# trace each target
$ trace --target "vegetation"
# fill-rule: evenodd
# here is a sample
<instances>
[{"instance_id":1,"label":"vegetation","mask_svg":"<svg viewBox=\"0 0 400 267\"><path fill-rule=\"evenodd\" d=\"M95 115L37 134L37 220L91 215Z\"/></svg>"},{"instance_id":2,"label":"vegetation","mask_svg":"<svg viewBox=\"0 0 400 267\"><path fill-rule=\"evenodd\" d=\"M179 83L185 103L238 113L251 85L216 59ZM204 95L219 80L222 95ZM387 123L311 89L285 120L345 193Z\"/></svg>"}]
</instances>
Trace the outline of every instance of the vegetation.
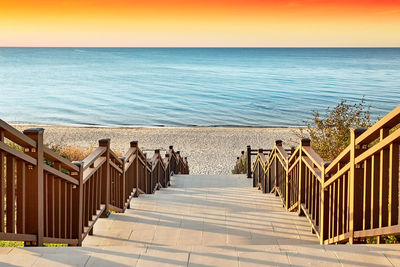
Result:
<instances>
[{"instance_id":1,"label":"vegetation","mask_svg":"<svg viewBox=\"0 0 400 267\"><path fill-rule=\"evenodd\" d=\"M232 174L246 174L247 172L247 154L242 154L240 158L239 156L232 171Z\"/></svg>"},{"instance_id":2,"label":"vegetation","mask_svg":"<svg viewBox=\"0 0 400 267\"><path fill-rule=\"evenodd\" d=\"M83 148L75 146L67 145L55 144L51 144L47 146L55 152L61 156L71 161L81 161L89 155L95 150L92 146L88 148Z\"/></svg>"},{"instance_id":3,"label":"vegetation","mask_svg":"<svg viewBox=\"0 0 400 267\"><path fill-rule=\"evenodd\" d=\"M301 137L309 136L312 141L312 147L324 160L329 161L333 160L343 150L350 144L350 128L367 128L372 126L370 115L370 107L365 104L364 98L363 97L359 103L349 104L344 100L342 100L333 108L328 107L323 115L316 111L313 111L313 119L306 123L306 129L300 129L297 135Z\"/></svg>"}]
</instances>

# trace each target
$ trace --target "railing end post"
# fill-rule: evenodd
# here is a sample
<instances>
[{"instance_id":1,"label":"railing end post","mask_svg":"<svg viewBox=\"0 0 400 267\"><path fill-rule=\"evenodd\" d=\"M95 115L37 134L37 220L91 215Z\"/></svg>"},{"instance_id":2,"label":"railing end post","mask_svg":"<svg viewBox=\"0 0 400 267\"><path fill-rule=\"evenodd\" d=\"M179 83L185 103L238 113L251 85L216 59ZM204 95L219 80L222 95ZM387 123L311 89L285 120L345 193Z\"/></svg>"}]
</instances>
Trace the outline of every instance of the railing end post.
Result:
<instances>
[{"instance_id":1,"label":"railing end post","mask_svg":"<svg viewBox=\"0 0 400 267\"><path fill-rule=\"evenodd\" d=\"M301 141L301 145L304 146L310 146L311 144L311 140L308 138L302 138Z\"/></svg>"},{"instance_id":2,"label":"railing end post","mask_svg":"<svg viewBox=\"0 0 400 267\"><path fill-rule=\"evenodd\" d=\"M138 141L131 141L130 143L130 147L138 147Z\"/></svg>"},{"instance_id":3,"label":"railing end post","mask_svg":"<svg viewBox=\"0 0 400 267\"><path fill-rule=\"evenodd\" d=\"M104 147L109 147L110 145L111 139L109 138L103 138L105 139L100 139L99 142L99 146Z\"/></svg>"}]
</instances>

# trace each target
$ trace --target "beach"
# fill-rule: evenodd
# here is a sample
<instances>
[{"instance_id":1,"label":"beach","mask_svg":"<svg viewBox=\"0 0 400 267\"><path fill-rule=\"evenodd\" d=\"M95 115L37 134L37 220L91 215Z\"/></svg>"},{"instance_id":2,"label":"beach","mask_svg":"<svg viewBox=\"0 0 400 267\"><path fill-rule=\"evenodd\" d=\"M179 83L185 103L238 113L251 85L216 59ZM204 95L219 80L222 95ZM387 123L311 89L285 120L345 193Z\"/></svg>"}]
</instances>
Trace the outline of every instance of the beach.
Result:
<instances>
[{"instance_id":1,"label":"beach","mask_svg":"<svg viewBox=\"0 0 400 267\"><path fill-rule=\"evenodd\" d=\"M97 147L99 139L106 138L111 138L111 148L116 151L124 153L129 149L130 141L138 140L141 149L147 151L149 158L153 153L154 149L159 148L167 150L169 145L173 145L176 151L181 151L182 156L188 157L189 166L191 174L230 174L237 157L249 144L254 148L272 148L275 140L280 139L284 141L284 146L287 147L298 143L295 133L296 130L292 128L226 128L204 127L188 128L190 127L174 128L166 128L162 127L154 128L111 128L77 127L43 126L22 126L20 125L15 127L20 130L35 127L45 128L44 137L45 144L51 144L72 145L84 148ZM166 151L160 151L164 154Z\"/></svg>"}]
</instances>

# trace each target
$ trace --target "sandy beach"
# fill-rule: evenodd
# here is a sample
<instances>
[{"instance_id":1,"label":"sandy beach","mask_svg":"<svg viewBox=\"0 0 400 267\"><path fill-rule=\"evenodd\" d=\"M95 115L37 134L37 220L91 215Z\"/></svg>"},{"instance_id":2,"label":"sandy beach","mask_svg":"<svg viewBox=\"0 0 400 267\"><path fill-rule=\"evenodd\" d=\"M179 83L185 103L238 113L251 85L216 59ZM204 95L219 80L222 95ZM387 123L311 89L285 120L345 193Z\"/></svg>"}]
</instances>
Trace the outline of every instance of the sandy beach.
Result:
<instances>
[{"instance_id":1,"label":"sandy beach","mask_svg":"<svg viewBox=\"0 0 400 267\"><path fill-rule=\"evenodd\" d=\"M289 128L98 128L76 127L66 127L52 126L50 127L41 127L45 129L44 140L46 144L53 144L72 145L84 148L97 147L99 139L106 138L111 138L111 149L124 153L129 149L130 141L138 140L140 148L148 151L150 157L156 148L167 149L169 145L174 145L175 150L180 150L183 156L187 156L189 163L191 174L230 174L235 161L241 150L245 150L246 146L250 144L254 148L272 148L275 140L280 139L284 141L284 146L290 146L290 144L297 143L297 138L295 135L295 129ZM32 126L15 126L21 131L28 128L32 128Z\"/></svg>"}]
</instances>

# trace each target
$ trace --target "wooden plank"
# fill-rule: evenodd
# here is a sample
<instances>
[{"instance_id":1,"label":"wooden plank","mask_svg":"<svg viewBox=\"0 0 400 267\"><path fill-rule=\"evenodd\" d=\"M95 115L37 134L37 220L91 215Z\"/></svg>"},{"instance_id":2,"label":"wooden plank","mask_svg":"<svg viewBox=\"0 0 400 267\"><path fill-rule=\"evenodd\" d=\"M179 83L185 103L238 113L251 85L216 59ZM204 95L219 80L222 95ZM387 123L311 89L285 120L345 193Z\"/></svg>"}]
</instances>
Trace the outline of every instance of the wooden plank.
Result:
<instances>
[{"instance_id":1,"label":"wooden plank","mask_svg":"<svg viewBox=\"0 0 400 267\"><path fill-rule=\"evenodd\" d=\"M371 161L372 161L371 170L371 222L370 227L373 228L377 228L379 225L379 174L379 170L380 160L378 155L373 155Z\"/></svg>"},{"instance_id":2,"label":"wooden plank","mask_svg":"<svg viewBox=\"0 0 400 267\"><path fill-rule=\"evenodd\" d=\"M21 234L9 233L5 233L1 232L0 235L0 240L17 241L30 241L30 242L38 240L36 235L28 234Z\"/></svg>"},{"instance_id":3,"label":"wooden plank","mask_svg":"<svg viewBox=\"0 0 400 267\"><path fill-rule=\"evenodd\" d=\"M54 213L54 236L52 237L59 238L60 238L61 220L61 180L54 177L54 208L55 206Z\"/></svg>"},{"instance_id":4,"label":"wooden plank","mask_svg":"<svg viewBox=\"0 0 400 267\"><path fill-rule=\"evenodd\" d=\"M25 232L25 212L26 194L25 189L26 191L26 180L25 182L26 176L26 166L24 161L18 160L17 165L17 233L21 233L24 234Z\"/></svg>"},{"instance_id":5,"label":"wooden plank","mask_svg":"<svg viewBox=\"0 0 400 267\"><path fill-rule=\"evenodd\" d=\"M380 152L380 160L379 183L379 227L384 227L388 225L388 201L389 191L388 193L389 185L389 149L382 149ZM389 128L382 128L380 131L380 139L381 141L388 136L389 132Z\"/></svg>"},{"instance_id":6,"label":"wooden plank","mask_svg":"<svg viewBox=\"0 0 400 267\"><path fill-rule=\"evenodd\" d=\"M347 202L347 194L346 196L347 190L347 179L346 175L343 176L342 187L342 206L341 204L342 211L341 209L342 217L342 224L341 228L342 230L341 232L342 234L347 232L346 225L347 220L346 216Z\"/></svg>"},{"instance_id":7,"label":"wooden plank","mask_svg":"<svg viewBox=\"0 0 400 267\"><path fill-rule=\"evenodd\" d=\"M362 162L367 158L368 158L374 154L380 152L383 148L387 147L392 143L398 142L400 139L400 128L399 128L381 141L375 145L370 148L366 151L360 155L356 157L355 162L357 164Z\"/></svg>"},{"instance_id":8,"label":"wooden plank","mask_svg":"<svg viewBox=\"0 0 400 267\"><path fill-rule=\"evenodd\" d=\"M340 164L340 162L344 161L348 162L349 155L350 151L350 146L348 146L332 161L326 169L325 171L326 173L330 173L336 166Z\"/></svg>"},{"instance_id":9,"label":"wooden plank","mask_svg":"<svg viewBox=\"0 0 400 267\"><path fill-rule=\"evenodd\" d=\"M13 127L4 121L0 119L0 129L2 129L5 131L2 131L5 137L14 142L19 144L20 145L25 146L36 147L36 142Z\"/></svg>"},{"instance_id":10,"label":"wooden plank","mask_svg":"<svg viewBox=\"0 0 400 267\"><path fill-rule=\"evenodd\" d=\"M45 243L61 244L78 245L78 239L72 239L56 238L46 237L43 239Z\"/></svg>"},{"instance_id":11,"label":"wooden plank","mask_svg":"<svg viewBox=\"0 0 400 267\"><path fill-rule=\"evenodd\" d=\"M365 237L383 236L392 235L396 235L400 234L400 225L395 225L393 226L389 226L375 229L356 231L354 234L354 236L358 238Z\"/></svg>"},{"instance_id":12,"label":"wooden plank","mask_svg":"<svg viewBox=\"0 0 400 267\"><path fill-rule=\"evenodd\" d=\"M399 143L393 143L390 145L389 172L389 187L388 205L389 209L388 216L388 226L397 225L395 224L400 224L400 219L398 219L399 213L399 155Z\"/></svg>"},{"instance_id":13,"label":"wooden plank","mask_svg":"<svg viewBox=\"0 0 400 267\"><path fill-rule=\"evenodd\" d=\"M331 238L333 237L332 232L332 186L329 186L329 215L328 222L329 220L328 227L328 242L331 243Z\"/></svg>"},{"instance_id":14,"label":"wooden plank","mask_svg":"<svg viewBox=\"0 0 400 267\"><path fill-rule=\"evenodd\" d=\"M108 147L101 147L101 146L99 147L83 160L84 164L83 170L85 170L91 166L94 162L106 152L107 148Z\"/></svg>"},{"instance_id":15,"label":"wooden plank","mask_svg":"<svg viewBox=\"0 0 400 267\"><path fill-rule=\"evenodd\" d=\"M15 192L16 186L15 188L16 166L16 159L8 154L6 165L7 163L6 170L6 185L7 189L6 192L6 229L7 233L15 233L15 213L16 209L15 204Z\"/></svg>"},{"instance_id":16,"label":"wooden plank","mask_svg":"<svg viewBox=\"0 0 400 267\"><path fill-rule=\"evenodd\" d=\"M312 148L313 147L307 146L302 146L302 150L301 152L303 153L316 165L319 170L322 170L322 166L324 166L325 162Z\"/></svg>"},{"instance_id":17,"label":"wooden plank","mask_svg":"<svg viewBox=\"0 0 400 267\"><path fill-rule=\"evenodd\" d=\"M92 191L91 198L92 196L91 203L91 214L94 215L96 214L96 195L97 191L96 182L97 182L95 178L96 177L92 177L91 182L91 193Z\"/></svg>"},{"instance_id":18,"label":"wooden plank","mask_svg":"<svg viewBox=\"0 0 400 267\"><path fill-rule=\"evenodd\" d=\"M48 172L57 177L75 185L79 185L79 181L72 177L63 173L60 171L47 165L44 165L43 169L47 172Z\"/></svg>"},{"instance_id":19,"label":"wooden plank","mask_svg":"<svg viewBox=\"0 0 400 267\"><path fill-rule=\"evenodd\" d=\"M336 173L326 181L324 183L324 187L330 186L331 184L341 177L347 172L350 170L351 165L352 164L348 163L343 167Z\"/></svg>"},{"instance_id":20,"label":"wooden plank","mask_svg":"<svg viewBox=\"0 0 400 267\"><path fill-rule=\"evenodd\" d=\"M316 179L315 181L314 188L315 192L314 201L314 215L313 217L316 222L316 224L319 228L320 224L320 214L319 216L320 210L320 203L321 199L320 190L320 184Z\"/></svg>"},{"instance_id":21,"label":"wooden plank","mask_svg":"<svg viewBox=\"0 0 400 267\"><path fill-rule=\"evenodd\" d=\"M5 193L4 189L5 185L5 178L6 180L5 173L5 165L6 161L5 158L5 154L4 152L0 152L0 232L4 232L5 231L4 218L4 203Z\"/></svg>"},{"instance_id":22,"label":"wooden plank","mask_svg":"<svg viewBox=\"0 0 400 267\"><path fill-rule=\"evenodd\" d=\"M96 160L93 164L94 167L92 168L88 168L84 170L83 177L83 181L84 183L92 177L106 162L106 157L101 157L97 159Z\"/></svg>"},{"instance_id":23,"label":"wooden plank","mask_svg":"<svg viewBox=\"0 0 400 267\"><path fill-rule=\"evenodd\" d=\"M371 224L371 173L371 159L368 159L363 162L364 167L364 174L363 199L363 230L368 229L370 228Z\"/></svg>"},{"instance_id":24,"label":"wooden plank","mask_svg":"<svg viewBox=\"0 0 400 267\"><path fill-rule=\"evenodd\" d=\"M343 196L341 194L343 191L343 176L341 180L340 178L337 183L337 200L338 204L337 205L337 212L336 210L337 217L337 222L336 229L337 235L340 235L342 232L342 219L343 219L341 215L342 215Z\"/></svg>"},{"instance_id":25,"label":"wooden plank","mask_svg":"<svg viewBox=\"0 0 400 267\"><path fill-rule=\"evenodd\" d=\"M110 149L109 151L110 153L110 158L113 158L119 165L123 165L121 164L123 163L115 153Z\"/></svg>"},{"instance_id":26,"label":"wooden plank","mask_svg":"<svg viewBox=\"0 0 400 267\"><path fill-rule=\"evenodd\" d=\"M95 176L94 176L96 180L96 186L97 184L96 191L96 211L101 203L101 178L100 176L101 170L97 171L99 172L96 172Z\"/></svg>"},{"instance_id":27,"label":"wooden plank","mask_svg":"<svg viewBox=\"0 0 400 267\"><path fill-rule=\"evenodd\" d=\"M400 105L393 110L381 119L366 131L358 137L356 139L356 144L367 144L373 141L379 137L381 128L390 128L397 124L398 124L400 117Z\"/></svg>"},{"instance_id":28,"label":"wooden plank","mask_svg":"<svg viewBox=\"0 0 400 267\"><path fill-rule=\"evenodd\" d=\"M1 150L3 151L8 153L8 154L32 164L33 165L37 165L37 160L34 158L28 155L9 146L2 142L0 142L0 152Z\"/></svg>"},{"instance_id":29,"label":"wooden plank","mask_svg":"<svg viewBox=\"0 0 400 267\"><path fill-rule=\"evenodd\" d=\"M43 200L44 219L44 237L49 236L49 214L48 209L49 205L49 201L48 182L48 173L45 173L43 179L43 194L44 202Z\"/></svg>"},{"instance_id":30,"label":"wooden plank","mask_svg":"<svg viewBox=\"0 0 400 267\"><path fill-rule=\"evenodd\" d=\"M68 192L68 183L64 182L62 182L61 185L61 232L60 237L65 238L63 239L68 238L67 235L67 210L68 200L67 196Z\"/></svg>"},{"instance_id":31,"label":"wooden plank","mask_svg":"<svg viewBox=\"0 0 400 267\"><path fill-rule=\"evenodd\" d=\"M54 162L55 161L61 163L62 167L66 169L74 171L78 171L79 169L79 168L67 159L59 155L47 147L44 147L43 149L45 157L46 158ZM58 167L57 170L60 170Z\"/></svg>"},{"instance_id":32,"label":"wooden plank","mask_svg":"<svg viewBox=\"0 0 400 267\"><path fill-rule=\"evenodd\" d=\"M337 199L336 195L337 191L336 186L337 183L335 181L332 186L332 233L333 237L337 236L336 228L337 220L337 213L336 215L337 209L336 210L337 203Z\"/></svg>"},{"instance_id":33,"label":"wooden plank","mask_svg":"<svg viewBox=\"0 0 400 267\"><path fill-rule=\"evenodd\" d=\"M67 237L70 239L72 239L73 233L73 203L73 191L78 189L74 189L73 186L69 185L68 188L68 202L67 200L68 206L67 220L68 224L67 233Z\"/></svg>"},{"instance_id":34,"label":"wooden plank","mask_svg":"<svg viewBox=\"0 0 400 267\"><path fill-rule=\"evenodd\" d=\"M55 178L54 176L50 174L48 177L49 178L48 182L49 202L48 211L49 209L49 236L51 237L55 237Z\"/></svg>"},{"instance_id":35,"label":"wooden plank","mask_svg":"<svg viewBox=\"0 0 400 267\"><path fill-rule=\"evenodd\" d=\"M88 225L89 220L88 209L88 187L89 183L87 182L83 184L83 198L82 202L83 208L82 214L84 215L82 217L83 221L83 225L84 227Z\"/></svg>"}]
</instances>

